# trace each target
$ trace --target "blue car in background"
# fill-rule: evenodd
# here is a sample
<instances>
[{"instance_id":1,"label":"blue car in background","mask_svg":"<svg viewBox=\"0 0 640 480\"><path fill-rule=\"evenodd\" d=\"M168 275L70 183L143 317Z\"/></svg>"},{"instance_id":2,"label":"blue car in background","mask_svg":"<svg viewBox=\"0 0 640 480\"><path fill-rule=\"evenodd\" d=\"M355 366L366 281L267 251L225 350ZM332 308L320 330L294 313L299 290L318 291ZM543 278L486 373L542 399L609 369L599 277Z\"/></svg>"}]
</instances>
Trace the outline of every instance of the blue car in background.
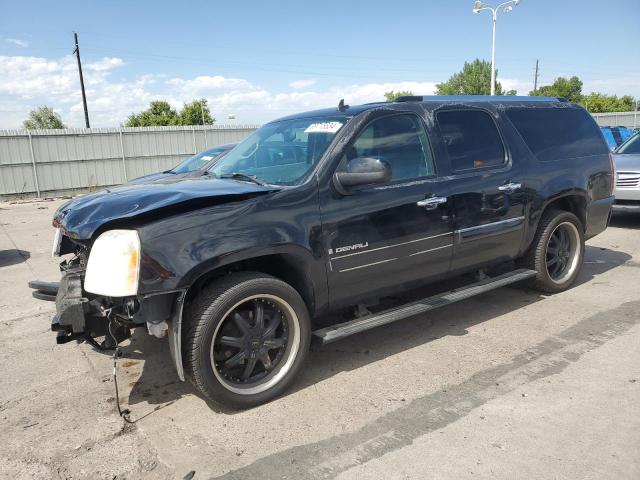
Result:
<instances>
[{"instance_id":1,"label":"blue car in background","mask_svg":"<svg viewBox=\"0 0 640 480\"><path fill-rule=\"evenodd\" d=\"M185 160L172 169L162 172L154 173L138 177L128 182L130 184L150 183L159 180L169 178L200 177L221 158L238 144L233 143L216 146L199 153Z\"/></svg>"},{"instance_id":2,"label":"blue car in background","mask_svg":"<svg viewBox=\"0 0 640 480\"><path fill-rule=\"evenodd\" d=\"M611 150L614 150L631 137L634 133L633 129L627 127L621 126L614 127L600 127L603 134Z\"/></svg>"}]
</instances>

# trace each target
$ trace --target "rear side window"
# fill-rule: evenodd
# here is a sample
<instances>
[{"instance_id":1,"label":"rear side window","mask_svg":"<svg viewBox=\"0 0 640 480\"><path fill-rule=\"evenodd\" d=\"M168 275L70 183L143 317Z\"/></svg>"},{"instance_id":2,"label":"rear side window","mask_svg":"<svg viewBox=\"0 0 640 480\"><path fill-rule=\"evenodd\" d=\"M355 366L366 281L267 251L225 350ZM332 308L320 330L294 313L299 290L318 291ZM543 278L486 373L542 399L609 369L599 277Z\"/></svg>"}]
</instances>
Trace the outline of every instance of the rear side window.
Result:
<instances>
[{"instance_id":1,"label":"rear side window","mask_svg":"<svg viewBox=\"0 0 640 480\"><path fill-rule=\"evenodd\" d=\"M608 149L596 124L585 111L574 108L513 108L506 111L508 117L519 132L532 153L541 161L552 161L582 157L599 154L608 154Z\"/></svg>"},{"instance_id":2,"label":"rear side window","mask_svg":"<svg viewBox=\"0 0 640 480\"><path fill-rule=\"evenodd\" d=\"M488 113L477 110L460 110L458 111L442 111L437 113L437 120L453 170L456 171L471 170L480 168L502 166L505 162L505 150L500 136L493 120Z\"/></svg>"}]
</instances>

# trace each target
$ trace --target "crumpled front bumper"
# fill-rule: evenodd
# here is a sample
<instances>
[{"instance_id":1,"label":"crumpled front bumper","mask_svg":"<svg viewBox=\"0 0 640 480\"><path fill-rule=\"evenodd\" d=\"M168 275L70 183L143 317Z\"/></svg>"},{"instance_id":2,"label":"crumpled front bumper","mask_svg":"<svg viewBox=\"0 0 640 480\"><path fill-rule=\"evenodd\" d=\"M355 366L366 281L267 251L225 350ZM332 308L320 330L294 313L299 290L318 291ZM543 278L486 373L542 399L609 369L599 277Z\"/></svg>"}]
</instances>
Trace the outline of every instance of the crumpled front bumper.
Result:
<instances>
[{"instance_id":1,"label":"crumpled front bumper","mask_svg":"<svg viewBox=\"0 0 640 480\"><path fill-rule=\"evenodd\" d=\"M58 283L35 281L29 282L29 286L35 290L31 294L37 299L56 302L56 311L51 321L51 330L57 333L56 340L58 344L66 343L72 340L84 338L88 335L105 334L108 328L108 320L104 317L96 306L92 304L83 294L83 274L82 271L64 272L60 282Z\"/></svg>"},{"instance_id":2,"label":"crumpled front bumper","mask_svg":"<svg viewBox=\"0 0 640 480\"><path fill-rule=\"evenodd\" d=\"M173 291L139 298L140 304L139 309L132 319L133 323L125 325L120 322L115 323L110 332L110 309L103 306L100 298L91 299L84 296L83 285L84 269L64 270L60 283L37 281L29 281L29 287L33 289L32 295L39 300L56 301L56 314L52 317L51 329L56 332L56 343L61 344L74 340L85 340L100 349L111 348L130 336L130 327L156 321L166 320L168 327L169 346L174 365L180 379L185 380L182 362L181 341L181 326L184 300L186 295L186 289ZM106 336L101 345L96 342L95 337Z\"/></svg>"}]
</instances>

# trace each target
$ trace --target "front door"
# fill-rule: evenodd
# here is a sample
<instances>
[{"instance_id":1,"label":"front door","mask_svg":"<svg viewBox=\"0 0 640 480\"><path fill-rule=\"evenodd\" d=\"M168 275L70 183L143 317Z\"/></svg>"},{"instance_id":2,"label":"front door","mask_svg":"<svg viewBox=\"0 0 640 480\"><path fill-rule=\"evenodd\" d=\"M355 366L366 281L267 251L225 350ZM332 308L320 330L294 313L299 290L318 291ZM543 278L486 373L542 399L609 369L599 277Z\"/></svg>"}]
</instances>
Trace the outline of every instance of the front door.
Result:
<instances>
[{"instance_id":1,"label":"front door","mask_svg":"<svg viewBox=\"0 0 640 480\"><path fill-rule=\"evenodd\" d=\"M436 121L451 168L450 186L451 202L455 220L455 234L452 265L452 272L463 270L513 258L520 252L524 230L524 215L526 199L524 191L524 166L509 155L495 121L490 112L471 108L441 110L436 113Z\"/></svg>"},{"instance_id":2,"label":"front door","mask_svg":"<svg viewBox=\"0 0 640 480\"><path fill-rule=\"evenodd\" d=\"M439 180L431 149L421 118L413 113L401 113L380 117L364 126L360 133L350 145L338 169L343 168L349 160L358 157L376 157L388 162L392 171L392 180L388 185L359 187L347 195L328 193L321 198L324 246L326 253L330 300L333 307L354 303L359 299L384 295L410 287L413 283L444 276L449 271L453 237L449 208L447 187Z\"/></svg>"}]
</instances>

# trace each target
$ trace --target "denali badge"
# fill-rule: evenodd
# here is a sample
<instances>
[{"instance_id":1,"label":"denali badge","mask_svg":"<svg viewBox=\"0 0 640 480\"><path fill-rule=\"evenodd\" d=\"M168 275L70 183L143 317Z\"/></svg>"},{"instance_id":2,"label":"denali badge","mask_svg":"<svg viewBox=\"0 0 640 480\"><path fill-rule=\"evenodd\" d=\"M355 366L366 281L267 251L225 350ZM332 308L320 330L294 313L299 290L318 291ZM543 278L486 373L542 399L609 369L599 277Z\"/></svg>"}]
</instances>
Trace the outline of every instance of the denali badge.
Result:
<instances>
[{"instance_id":1,"label":"denali badge","mask_svg":"<svg viewBox=\"0 0 640 480\"><path fill-rule=\"evenodd\" d=\"M348 251L360 249L369 247L368 246L368 242L363 242L365 243L360 243L352 245L341 247L337 247L334 252L334 250L333 249L329 249L329 254L346 252Z\"/></svg>"}]
</instances>

